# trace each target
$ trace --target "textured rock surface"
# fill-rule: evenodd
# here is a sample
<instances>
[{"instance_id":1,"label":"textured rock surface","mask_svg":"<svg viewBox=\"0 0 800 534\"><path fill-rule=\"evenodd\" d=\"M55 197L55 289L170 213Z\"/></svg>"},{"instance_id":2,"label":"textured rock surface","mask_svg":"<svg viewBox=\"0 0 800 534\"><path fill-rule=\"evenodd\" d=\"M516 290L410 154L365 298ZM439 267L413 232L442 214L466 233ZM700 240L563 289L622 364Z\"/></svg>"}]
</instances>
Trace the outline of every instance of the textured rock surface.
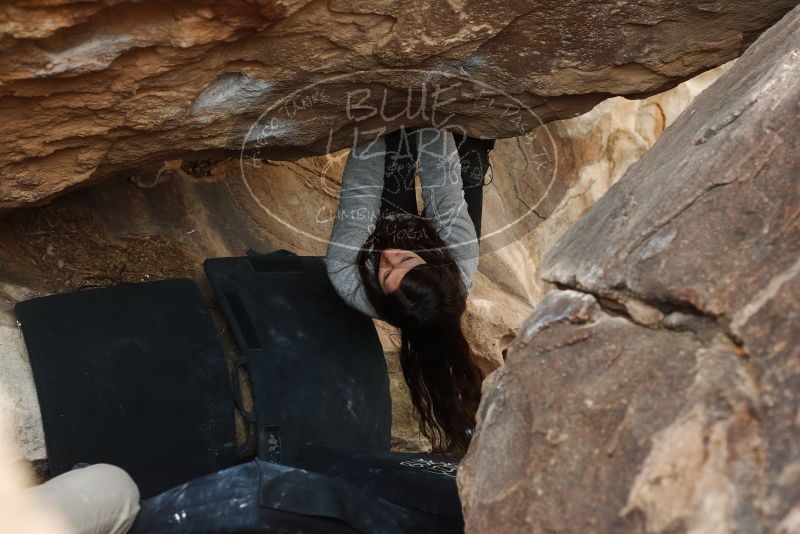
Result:
<instances>
[{"instance_id":1,"label":"textured rock surface","mask_svg":"<svg viewBox=\"0 0 800 534\"><path fill-rule=\"evenodd\" d=\"M237 149L245 138L267 160L330 152L352 144L353 132L393 123L445 122L491 138L518 136L544 122L581 113L611 94L642 95L662 90L694 74L737 57L753 39L797 2L793 0L705 2L691 5L681 1L592 3L579 0L527 2L451 1L397 1L249 0L151 2L103 0L80 2L36 2L12 0L0 5L0 175L0 210L43 200L77 185L146 164ZM275 107L255 130L247 132L261 113ZM417 112L424 93L429 115Z\"/></svg>"},{"instance_id":2,"label":"textured rock surface","mask_svg":"<svg viewBox=\"0 0 800 534\"><path fill-rule=\"evenodd\" d=\"M46 457L44 438L40 411L32 374L24 342L13 312L13 303L30 297L29 292L3 283L0 287L0 419L6 425L14 425L17 450L13 451L14 456L34 460Z\"/></svg>"},{"instance_id":3,"label":"textured rock surface","mask_svg":"<svg viewBox=\"0 0 800 534\"><path fill-rule=\"evenodd\" d=\"M755 486L735 486L731 496L726 494L728 481L744 482L739 475L758 477L757 422L746 414L756 401L752 381L738 371L741 364L737 347L722 334L649 329L603 311L593 296L571 291L553 291L539 304L510 348L507 363L485 386L490 395L481 410L479 432L461 477L462 495L470 531L505 532L616 532L663 531L688 518L700 529L729 523L729 508L755 502ZM749 520L739 526L755 526L758 514L753 505L736 510ZM628 511L641 507L647 519ZM707 499L705 515L697 513Z\"/></svg>"},{"instance_id":4,"label":"textured rock surface","mask_svg":"<svg viewBox=\"0 0 800 534\"><path fill-rule=\"evenodd\" d=\"M544 277L565 288L551 292L535 310L510 348L507 363L486 383L478 433L458 479L470 532L795 532L800 524L800 294L800 8L795 9L760 38L728 72L697 98L659 140L589 212L561 238L545 259Z\"/></svg>"},{"instance_id":5,"label":"textured rock surface","mask_svg":"<svg viewBox=\"0 0 800 534\"><path fill-rule=\"evenodd\" d=\"M491 158L491 185L485 189L483 235L479 270L504 291L531 305L540 301L547 289L539 271L542 255L621 177L628 167L642 156L694 98L733 63L729 63L704 73L668 91L646 99L630 100L620 97L606 100L587 113L577 118L550 123L525 136L499 140ZM525 215L518 223L512 224L520 215Z\"/></svg>"},{"instance_id":6,"label":"textured rock surface","mask_svg":"<svg viewBox=\"0 0 800 534\"><path fill-rule=\"evenodd\" d=\"M174 277L195 277L211 299L200 267L205 257L240 255L250 248L262 251L284 248L303 254L323 255L333 213L346 150L326 156L304 158L296 162L267 162L243 176L236 161L218 163L169 161L162 165L63 196L46 206L15 211L0 217L0 282L16 284L0 294L0 307L7 315L2 336L6 356L0 360L0 388L11 392L22 452L32 460L45 456L39 413L27 359L11 311L13 304L30 292L41 294L73 290L83 286ZM545 290L538 271L541 254L598 199L632 162L645 152L680 111L728 65L707 72L666 92L644 100L609 99L581 117L547 124L553 140L539 132L527 137L499 140L492 154L491 184L485 189L484 222L488 234L502 228L532 200L518 194L542 194L553 175L549 154L560 154L555 183L542 202L542 219L528 216L518 227L483 240L480 272L470 299L465 326L482 368L488 372L501 363L502 353ZM390 330L380 324L392 386L394 447L414 451L423 447L399 367L397 349ZM230 339L224 337L230 358L236 354ZM216 315L221 330L225 320ZM28 288L24 294L14 287Z\"/></svg>"}]
</instances>

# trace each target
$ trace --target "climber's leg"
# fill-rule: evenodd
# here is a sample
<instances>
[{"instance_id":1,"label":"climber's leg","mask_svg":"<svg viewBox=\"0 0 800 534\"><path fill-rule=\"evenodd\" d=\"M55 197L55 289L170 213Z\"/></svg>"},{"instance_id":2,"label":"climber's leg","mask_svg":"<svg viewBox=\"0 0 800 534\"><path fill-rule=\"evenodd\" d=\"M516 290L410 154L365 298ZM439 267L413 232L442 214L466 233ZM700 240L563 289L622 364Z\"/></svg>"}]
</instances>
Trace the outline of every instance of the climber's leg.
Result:
<instances>
[{"instance_id":1,"label":"climber's leg","mask_svg":"<svg viewBox=\"0 0 800 534\"><path fill-rule=\"evenodd\" d=\"M26 490L28 495L61 517L69 528L69 532L77 534L123 534L128 531L136 516L139 509L139 492L135 483L123 469L109 464L95 464L83 468L75 469L53 478L41 485Z\"/></svg>"},{"instance_id":2,"label":"climber's leg","mask_svg":"<svg viewBox=\"0 0 800 534\"><path fill-rule=\"evenodd\" d=\"M386 147L384 181L381 208L383 214L403 212L418 215L418 209L416 200L415 183L417 156L416 146L412 137L412 130L402 128L385 135Z\"/></svg>"},{"instance_id":3,"label":"climber's leg","mask_svg":"<svg viewBox=\"0 0 800 534\"><path fill-rule=\"evenodd\" d=\"M494 148L495 140L475 138L454 133L454 138L459 152L461 168L461 175L465 199L470 217L475 227L476 234L479 239L481 235L482 203L484 179L489 167L489 152Z\"/></svg>"}]
</instances>

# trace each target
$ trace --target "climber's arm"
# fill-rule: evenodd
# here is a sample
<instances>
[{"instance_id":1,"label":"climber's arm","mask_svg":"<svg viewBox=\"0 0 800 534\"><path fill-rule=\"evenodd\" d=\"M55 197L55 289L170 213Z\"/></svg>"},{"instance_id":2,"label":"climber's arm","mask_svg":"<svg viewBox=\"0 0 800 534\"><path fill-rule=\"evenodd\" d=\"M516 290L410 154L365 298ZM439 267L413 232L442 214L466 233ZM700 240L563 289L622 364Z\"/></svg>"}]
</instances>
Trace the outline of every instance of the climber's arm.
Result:
<instances>
[{"instance_id":1,"label":"climber's arm","mask_svg":"<svg viewBox=\"0 0 800 534\"><path fill-rule=\"evenodd\" d=\"M432 128L425 128L418 131L417 145L419 156L419 171L422 188L422 194L425 205L424 213L455 258L460 268L467 291L471 289L472 281L478 265L479 246L474 226L469 216L463 192L459 154L452 133Z\"/></svg>"},{"instance_id":2,"label":"climber's arm","mask_svg":"<svg viewBox=\"0 0 800 534\"><path fill-rule=\"evenodd\" d=\"M328 247L326 258L326 266L328 274L338 294L349 304L363 313L375 318L376 312L368 300L359 276L357 262L358 253L373 229L379 215L384 181L385 138L381 137L374 141L352 149L348 157L343 176L339 204Z\"/></svg>"}]
</instances>

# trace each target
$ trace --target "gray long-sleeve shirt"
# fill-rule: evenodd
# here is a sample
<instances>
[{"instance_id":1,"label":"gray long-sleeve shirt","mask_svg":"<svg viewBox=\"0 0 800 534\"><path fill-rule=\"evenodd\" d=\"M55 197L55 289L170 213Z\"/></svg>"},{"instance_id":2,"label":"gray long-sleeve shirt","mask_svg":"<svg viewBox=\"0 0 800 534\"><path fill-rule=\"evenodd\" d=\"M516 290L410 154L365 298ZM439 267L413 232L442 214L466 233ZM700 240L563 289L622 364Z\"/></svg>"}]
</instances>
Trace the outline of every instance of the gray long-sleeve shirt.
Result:
<instances>
[{"instance_id":1,"label":"gray long-sleeve shirt","mask_svg":"<svg viewBox=\"0 0 800 534\"><path fill-rule=\"evenodd\" d=\"M367 297L359 275L356 260L361 247L374 229L380 210L384 181L385 137L380 137L375 142L353 148L348 157L343 176L339 205L329 243L326 258L327 272L338 294L351 306L369 316L379 317ZM423 216L428 219L455 259L461 272L462 280L469 293L478 264L479 245L473 224L468 214L462 188L459 157L453 135L445 130L426 128L415 131L419 160L419 167L424 205Z\"/></svg>"}]
</instances>

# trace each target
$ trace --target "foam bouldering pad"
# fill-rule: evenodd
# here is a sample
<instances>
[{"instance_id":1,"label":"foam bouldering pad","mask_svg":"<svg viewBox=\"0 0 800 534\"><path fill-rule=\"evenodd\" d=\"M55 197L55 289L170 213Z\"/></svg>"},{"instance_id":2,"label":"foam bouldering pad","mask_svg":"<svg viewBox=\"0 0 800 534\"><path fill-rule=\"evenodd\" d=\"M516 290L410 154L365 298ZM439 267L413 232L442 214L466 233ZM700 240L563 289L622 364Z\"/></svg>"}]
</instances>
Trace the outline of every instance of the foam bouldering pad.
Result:
<instances>
[{"instance_id":1,"label":"foam bouldering pad","mask_svg":"<svg viewBox=\"0 0 800 534\"><path fill-rule=\"evenodd\" d=\"M372 320L351 308L338 296L328 278L322 257L299 257L283 253L274 255L255 255L247 257L210 259L205 262L205 270L242 354L242 362L249 375L255 404L259 457L268 462L294 465L300 448L307 443L388 451L391 431L391 402L386 364L380 342Z\"/></svg>"},{"instance_id":2,"label":"foam bouldering pad","mask_svg":"<svg viewBox=\"0 0 800 534\"><path fill-rule=\"evenodd\" d=\"M326 447L315 445L307 445L299 453L297 464L301 468L339 480L398 505L451 520L453 525L463 524L462 510L456 483L457 459L442 455L419 453L399 453Z\"/></svg>"},{"instance_id":3,"label":"foam bouldering pad","mask_svg":"<svg viewBox=\"0 0 800 534\"><path fill-rule=\"evenodd\" d=\"M114 464L126 469L137 483L144 498L175 485L236 463L233 396L222 348L207 307L194 281L184 279L122 285L37 298L19 303L15 308L28 350L42 414L49 463L53 475L61 474L80 462Z\"/></svg>"},{"instance_id":4,"label":"foam bouldering pad","mask_svg":"<svg viewBox=\"0 0 800 534\"><path fill-rule=\"evenodd\" d=\"M166 534L180 532L203 534L280 533L330 534L374 533L389 534L434 534L463 532L463 526L447 519L396 504L341 480L297 468L266 462L257 459L189 482L142 502L140 510L130 534Z\"/></svg>"}]
</instances>

